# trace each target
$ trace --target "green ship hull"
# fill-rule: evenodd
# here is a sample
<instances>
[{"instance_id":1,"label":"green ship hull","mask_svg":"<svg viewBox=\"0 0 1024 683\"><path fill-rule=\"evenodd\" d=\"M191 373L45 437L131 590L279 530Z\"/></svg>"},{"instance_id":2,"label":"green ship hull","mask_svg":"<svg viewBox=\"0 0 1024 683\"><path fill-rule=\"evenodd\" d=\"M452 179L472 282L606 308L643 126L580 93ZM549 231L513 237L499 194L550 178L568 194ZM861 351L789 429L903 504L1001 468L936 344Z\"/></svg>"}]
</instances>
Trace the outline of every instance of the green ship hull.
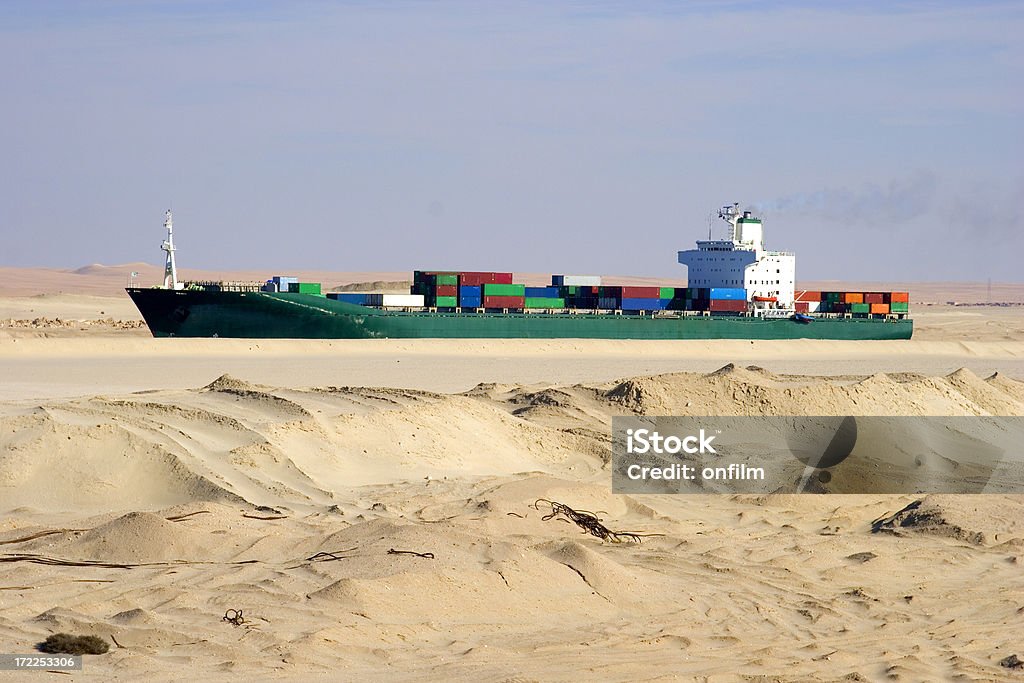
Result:
<instances>
[{"instance_id":1,"label":"green ship hull","mask_svg":"<svg viewBox=\"0 0 1024 683\"><path fill-rule=\"evenodd\" d=\"M389 310L366 307L309 294L127 288L129 293L155 337L306 338L310 339L377 338L589 338L612 339L806 339L873 340L910 339L914 322L908 318L882 317L818 317L808 324L787 318L765 319L760 317L720 315L618 315L613 313L499 313L408 311Z\"/></svg>"}]
</instances>

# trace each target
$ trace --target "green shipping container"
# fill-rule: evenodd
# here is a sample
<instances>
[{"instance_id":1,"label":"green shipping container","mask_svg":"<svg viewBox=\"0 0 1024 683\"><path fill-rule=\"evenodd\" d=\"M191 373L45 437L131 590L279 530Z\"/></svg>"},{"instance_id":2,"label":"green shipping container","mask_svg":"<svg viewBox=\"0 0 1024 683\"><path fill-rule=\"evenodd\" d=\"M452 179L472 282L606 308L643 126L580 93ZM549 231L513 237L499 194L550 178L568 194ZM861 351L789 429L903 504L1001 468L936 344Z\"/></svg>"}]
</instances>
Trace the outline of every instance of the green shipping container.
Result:
<instances>
[{"instance_id":1,"label":"green shipping container","mask_svg":"<svg viewBox=\"0 0 1024 683\"><path fill-rule=\"evenodd\" d=\"M660 298L670 300L675 298L675 287L660 287Z\"/></svg>"},{"instance_id":2,"label":"green shipping container","mask_svg":"<svg viewBox=\"0 0 1024 683\"><path fill-rule=\"evenodd\" d=\"M441 308L449 307L453 308L457 306L457 297L453 296L440 296L435 298L435 306Z\"/></svg>"},{"instance_id":3,"label":"green shipping container","mask_svg":"<svg viewBox=\"0 0 1024 683\"><path fill-rule=\"evenodd\" d=\"M435 285L458 285L458 276L453 274L451 275L435 275Z\"/></svg>"},{"instance_id":4,"label":"green shipping container","mask_svg":"<svg viewBox=\"0 0 1024 683\"><path fill-rule=\"evenodd\" d=\"M321 283L289 283L289 293L297 293L319 295L321 294Z\"/></svg>"},{"instance_id":5,"label":"green shipping container","mask_svg":"<svg viewBox=\"0 0 1024 683\"><path fill-rule=\"evenodd\" d=\"M849 305L851 306L850 313L870 313L870 304L864 303L854 303Z\"/></svg>"},{"instance_id":6,"label":"green shipping container","mask_svg":"<svg viewBox=\"0 0 1024 683\"><path fill-rule=\"evenodd\" d=\"M503 284L485 283L483 286L483 296L525 296L525 285L519 284Z\"/></svg>"},{"instance_id":7,"label":"green shipping container","mask_svg":"<svg viewBox=\"0 0 1024 683\"><path fill-rule=\"evenodd\" d=\"M541 297L525 297L525 307L528 308L551 309L558 309L565 308L565 300L561 298Z\"/></svg>"},{"instance_id":8,"label":"green shipping container","mask_svg":"<svg viewBox=\"0 0 1024 683\"><path fill-rule=\"evenodd\" d=\"M909 303L905 302L892 302L890 305L890 312L895 313L909 313Z\"/></svg>"}]
</instances>

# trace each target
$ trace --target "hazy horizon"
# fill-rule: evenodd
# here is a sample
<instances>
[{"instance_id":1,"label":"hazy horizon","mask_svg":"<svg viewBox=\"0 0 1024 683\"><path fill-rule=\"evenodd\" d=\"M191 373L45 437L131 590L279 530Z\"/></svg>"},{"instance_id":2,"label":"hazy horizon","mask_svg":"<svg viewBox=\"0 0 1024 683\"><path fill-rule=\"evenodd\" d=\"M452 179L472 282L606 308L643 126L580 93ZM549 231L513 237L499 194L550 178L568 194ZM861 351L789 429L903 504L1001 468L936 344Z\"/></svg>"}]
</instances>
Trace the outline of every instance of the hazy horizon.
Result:
<instances>
[{"instance_id":1,"label":"hazy horizon","mask_svg":"<svg viewBox=\"0 0 1024 683\"><path fill-rule=\"evenodd\" d=\"M765 216L767 247L796 252L799 280L1020 282L1017 254L1024 246L1024 227L1012 199L1024 196L1019 78L1024 57L1017 35L1024 13L1018 2L815 5L811 3L513 3L482 6L466 3L188 2L5 3L0 9L5 82L2 136L6 156L0 193L1 266L73 267L159 261L164 209L174 208L179 267L212 270L284 269L395 272L439 265L532 272L591 272L685 279L674 254L708 235L708 214L735 200Z\"/></svg>"}]
</instances>

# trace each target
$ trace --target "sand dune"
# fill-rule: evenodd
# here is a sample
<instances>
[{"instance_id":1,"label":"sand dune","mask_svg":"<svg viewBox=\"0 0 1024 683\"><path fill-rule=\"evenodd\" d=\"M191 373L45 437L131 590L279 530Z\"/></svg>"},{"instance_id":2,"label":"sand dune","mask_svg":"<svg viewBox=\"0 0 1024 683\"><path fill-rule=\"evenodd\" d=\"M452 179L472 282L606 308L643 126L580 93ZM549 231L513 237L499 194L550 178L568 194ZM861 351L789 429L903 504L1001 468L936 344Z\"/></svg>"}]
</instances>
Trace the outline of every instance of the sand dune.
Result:
<instances>
[{"instance_id":1,"label":"sand dune","mask_svg":"<svg viewBox=\"0 0 1024 683\"><path fill-rule=\"evenodd\" d=\"M0 650L24 651L56 630L96 634L116 644L110 654L88 659L84 679L171 680L185 671L198 678L566 680L631 680L698 676L717 681L774 672L778 681L1004 679L999 661L1014 651L1024 545L1024 499L1018 496L622 496L609 493L608 434L613 414L692 414L1023 415L1024 384L999 374L981 377L966 369L937 375L903 373L816 377L727 364L709 373L657 374L592 382L482 384L458 393L392 387L274 386L228 375L188 388L0 403L0 502ZM613 530L650 534L639 543L604 541L561 519L543 519L552 509L538 498L598 512ZM243 611L240 626L222 620L228 609Z\"/></svg>"}]
</instances>

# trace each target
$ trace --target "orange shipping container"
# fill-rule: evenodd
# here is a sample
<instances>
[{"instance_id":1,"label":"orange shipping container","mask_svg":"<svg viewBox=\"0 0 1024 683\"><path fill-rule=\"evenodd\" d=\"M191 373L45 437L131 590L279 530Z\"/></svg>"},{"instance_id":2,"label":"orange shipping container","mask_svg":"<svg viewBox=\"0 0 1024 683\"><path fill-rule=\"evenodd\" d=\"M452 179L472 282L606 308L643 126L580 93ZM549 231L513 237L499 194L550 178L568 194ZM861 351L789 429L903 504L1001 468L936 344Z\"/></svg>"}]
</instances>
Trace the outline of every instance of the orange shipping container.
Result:
<instances>
[{"instance_id":1,"label":"orange shipping container","mask_svg":"<svg viewBox=\"0 0 1024 683\"><path fill-rule=\"evenodd\" d=\"M842 295L842 302L847 304L858 303L864 303L863 294L858 292L844 292Z\"/></svg>"},{"instance_id":2,"label":"orange shipping container","mask_svg":"<svg viewBox=\"0 0 1024 683\"><path fill-rule=\"evenodd\" d=\"M804 302L821 302L821 291L815 291L804 290L796 292L795 301Z\"/></svg>"},{"instance_id":3,"label":"orange shipping container","mask_svg":"<svg viewBox=\"0 0 1024 683\"><path fill-rule=\"evenodd\" d=\"M909 292L891 292L889 295L889 302L909 302Z\"/></svg>"},{"instance_id":4,"label":"orange shipping container","mask_svg":"<svg viewBox=\"0 0 1024 683\"><path fill-rule=\"evenodd\" d=\"M872 303L870 306L870 312L873 314L888 314L890 310L889 304L881 303Z\"/></svg>"}]
</instances>

